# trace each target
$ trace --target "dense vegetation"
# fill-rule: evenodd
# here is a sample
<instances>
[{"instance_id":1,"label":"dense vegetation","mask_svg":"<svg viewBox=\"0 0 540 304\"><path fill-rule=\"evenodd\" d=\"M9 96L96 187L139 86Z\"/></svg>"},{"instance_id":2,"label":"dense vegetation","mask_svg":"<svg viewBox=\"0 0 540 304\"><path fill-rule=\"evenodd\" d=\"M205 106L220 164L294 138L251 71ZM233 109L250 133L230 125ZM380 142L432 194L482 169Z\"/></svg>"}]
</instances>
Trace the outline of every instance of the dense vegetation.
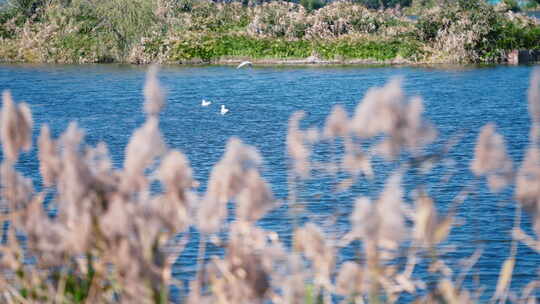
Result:
<instances>
[{"instance_id":1,"label":"dense vegetation","mask_svg":"<svg viewBox=\"0 0 540 304\"><path fill-rule=\"evenodd\" d=\"M104 1L82 0L12 0L0 10L0 61L76 63L113 62L147 63L152 62L223 62L229 59L306 59L338 61L365 60L383 62L496 62L504 60L508 51L516 48L529 49L540 49L540 28L535 20L512 12L511 7L504 3L494 7L480 0L470 1L463 0L445 1L421 12L416 21L402 15L399 9L373 10L357 3L337 1L327 4L313 0L303 0L297 4L290 2L265 2L249 1L222 3L203 0L118 0ZM386 7L409 2L377 1Z\"/></svg>"}]
</instances>

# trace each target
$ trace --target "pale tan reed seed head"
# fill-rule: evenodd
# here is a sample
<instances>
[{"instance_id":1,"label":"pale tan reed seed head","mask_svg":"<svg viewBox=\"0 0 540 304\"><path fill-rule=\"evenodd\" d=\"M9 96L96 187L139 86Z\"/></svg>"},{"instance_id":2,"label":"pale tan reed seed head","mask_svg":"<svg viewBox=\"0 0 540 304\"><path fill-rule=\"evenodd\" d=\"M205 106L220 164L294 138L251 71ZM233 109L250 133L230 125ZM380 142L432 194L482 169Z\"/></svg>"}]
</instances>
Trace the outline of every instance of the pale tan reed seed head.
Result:
<instances>
[{"instance_id":1,"label":"pale tan reed seed head","mask_svg":"<svg viewBox=\"0 0 540 304\"><path fill-rule=\"evenodd\" d=\"M422 194L415 200L416 207L416 211L414 215L414 220L413 237L419 244L430 245L434 243L434 236L437 226L437 212L434 206L432 199L426 195Z\"/></svg>"},{"instance_id":2,"label":"pale tan reed seed head","mask_svg":"<svg viewBox=\"0 0 540 304\"><path fill-rule=\"evenodd\" d=\"M332 138L347 135L349 131L349 119L346 110L340 105L335 105L332 109L331 113L328 116L326 120L323 132L324 137L328 138Z\"/></svg>"},{"instance_id":3,"label":"pale tan reed seed head","mask_svg":"<svg viewBox=\"0 0 540 304\"><path fill-rule=\"evenodd\" d=\"M155 160L165 152L166 146L159 129L159 120L155 117L149 117L143 126L136 130L131 137L129 142L125 150L124 171L125 177L123 180L123 185L124 189L138 189L144 185L144 170L150 166Z\"/></svg>"},{"instance_id":4,"label":"pale tan reed seed head","mask_svg":"<svg viewBox=\"0 0 540 304\"><path fill-rule=\"evenodd\" d=\"M265 250L267 248L267 234L265 231L245 222L236 222L231 224L229 232L229 241L227 245L227 251L224 259L215 258L208 269L210 280L219 303L257 303L265 298L270 286L270 272L272 266L268 267L264 261L267 257L265 257Z\"/></svg>"},{"instance_id":5,"label":"pale tan reed seed head","mask_svg":"<svg viewBox=\"0 0 540 304\"><path fill-rule=\"evenodd\" d=\"M192 169L185 155L179 151L173 150L167 153L161 162L158 172L158 177L163 185L165 186L166 192L181 200L184 200L184 191L191 188L194 183L192 175Z\"/></svg>"},{"instance_id":6,"label":"pale tan reed seed head","mask_svg":"<svg viewBox=\"0 0 540 304\"><path fill-rule=\"evenodd\" d=\"M309 160L310 154L310 150L307 146L304 132L300 128L300 123L301 119L305 116L305 112L301 111L293 113L289 120L288 130L287 137L287 150L289 155L292 160L292 164L294 172L299 176L305 178L309 177L310 171L310 165Z\"/></svg>"},{"instance_id":7,"label":"pale tan reed seed head","mask_svg":"<svg viewBox=\"0 0 540 304\"><path fill-rule=\"evenodd\" d=\"M303 253L306 257L312 261L316 274L316 284L320 284L324 286L330 284L330 275L334 265L335 257L334 249L320 228L316 225L312 223L308 223L303 227L296 230L294 234L294 245L297 250Z\"/></svg>"},{"instance_id":8,"label":"pale tan reed seed head","mask_svg":"<svg viewBox=\"0 0 540 304\"><path fill-rule=\"evenodd\" d=\"M321 138L321 134L320 130L316 127L311 127L303 131L304 136L304 140L306 144L314 144L318 142Z\"/></svg>"},{"instance_id":9,"label":"pale tan reed seed head","mask_svg":"<svg viewBox=\"0 0 540 304\"><path fill-rule=\"evenodd\" d=\"M405 223L403 203L403 190L401 186L401 174L395 173L389 178L377 203L377 209L381 222L379 225L378 237L380 241L380 245L384 248L394 249L398 246L399 242L403 240L407 234L407 228Z\"/></svg>"},{"instance_id":10,"label":"pale tan reed seed head","mask_svg":"<svg viewBox=\"0 0 540 304\"><path fill-rule=\"evenodd\" d=\"M226 150L222 158L213 168L209 178L207 191L201 205L198 210L198 224L200 229L206 233L212 233L217 232L222 221L227 216L226 207L227 202L241 193L251 181L247 179L247 173L255 169L261 165L262 159L258 151L254 147L244 144L239 138L233 137L227 143ZM247 218L252 217L256 218L261 211L257 208L261 206L251 205L253 202L246 204L245 199L247 199L248 193L244 193L242 197L241 212L251 212L251 214L241 214ZM263 193L263 195L257 198L262 200L257 203L261 203L268 198L269 193ZM263 187L259 182L251 185L252 186Z\"/></svg>"},{"instance_id":11,"label":"pale tan reed seed head","mask_svg":"<svg viewBox=\"0 0 540 304\"><path fill-rule=\"evenodd\" d=\"M363 277L362 268L355 262L348 261L342 264L336 279L336 293L343 296L347 296L361 293L362 289L362 281Z\"/></svg>"},{"instance_id":12,"label":"pale tan reed seed head","mask_svg":"<svg viewBox=\"0 0 540 304\"><path fill-rule=\"evenodd\" d=\"M439 281L437 285L438 292L442 297L445 303L454 304L470 304L475 303L470 297L468 290L461 289L457 288L451 280L446 278ZM436 301L434 298L432 301Z\"/></svg>"},{"instance_id":13,"label":"pale tan reed seed head","mask_svg":"<svg viewBox=\"0 0 540 304\"><path fill-rule=\"evenodd\" d=\"M152 65L149 69L147 75L146 82L144 88L145 103L144 104L144 111L149 115L158 115L165 103L165 94L163 90L160 86L159 81L157 75L158 71L158 67L156 65Z\"/></svg>"},{"instance_id":14,"label":"pale tan reed seed head","mask_svg":"<svg viewBox=\"0 0 540 304\"><path fill-rule=\"evenodd\" d=\"M218 232L220 229L222 221L226 218L227 215L226 202L220 201L220 199L211 195L207 194L201 201L199 206L197 210L197 219L196 223L198 228L201 232L209 234Z\"/></svg>"},{"instance_id":15,"label":"pale tan reed seed head","mask_svg":"<svg viewBox=\"0 0 540 304\"><path fill-rule=\"evenodd\" d=\"M388 137L374 147L373 150L387 159L392 159L399 154L402 149L406 149L414 153L418 152L419 148L431 142L436 138L437 132L430 123L422 120L423 102L419 97L415 97L408 103L404 103L395 127L388 132Z\"/></svg>"},{"instance_id":16,"label":"pale tan reed seed head","mask_svg":"<svg viewBox=\"0 0 540 304\"><path fill-rule=\"evenodd\" d=\"M34 190L33 187L32 180L24 177L20 174L8 163L2 162L0 165L0 188L2 200L0 200L0 207L5 208L8 210L13 211L23 207L31 198Z\"/></svg>"},{"instance_id":17,"label":"pale tan reed seed head","mask_svg":"<svg viewBox=\"0 0 540 304\"><path fill-rule=\"evenodd\" d=\"M356 108L352 121L351 127L359 136L369 138L384 133L389 134L398 126L401 119L401 113L405 113L404 104L405 97L401 87L401 78L394 78L383 87L371 88L369 89L363 99Z\"/></svg>"},{"instance_id":18,"label":"pale tan reed seed head","mask_svg":"<svg viewBox=\"0 0 540 304\"><path fill-rule=\"evenodd\" d=\"M94 233L92 224L92 220L91 215L89 211L85 211L80 214L77 220L76 225L65 226L68 230L60 236L65 240L65 246L66 251L73 255L78 255L85 254L90 247L90 242L95 236L92 234Z\"/></svg>"},{"instance_id":19,"label":"pale tan reed seed head","mask_svg":"<svg viewBox=\"0 0 540 304\"><path fill-rule=\"evenodd\" d=\"M192 199L188 193L185 200L180 200L169 195L159 195L153 198L147 203L143 217L151 219L147 221L155 222L154 225L159 226L161 231L166 232L168 235L184 231L188 226L190 222L191 208L193 206L193 202L188 200Z\"/></svg>"},{"instance_id":20,"label":"pale tan reed seed head","mask_svg":"<svg viewBox=\"0 0 540 304\"><path fill-rule=\"evenodd\" d=\"M531 126L529 133L529 138L531 143L537 144L540 143L540 124L533 123Z\"/></svg>"},{"instance_id":21,"label":"pale tan reed seed head","mask_svg":"<svg viewBox=\"0 0 540 304\"><path fill-rule=\"evenodd\" d=\"M401 78L394 78L383 87L369 89L361 103L359 103L354 114L351 127L358 136L365 138L369 138L380 135L386 135L386 137L373 148L373 151L389 159L393 159L403 148L414 152L423 146L433 141L436 137L436 131L432 125L422 119L423 107L423 101L418 97L413 98L409 101L407 101L401 87Z\"/></svg>"},{"instance_id":22,"label":"pale tan reed seed head","mask_svg":"<svg viewBox=\"0 0 540 304\"><path fill-rule=\"evenodd\" d=\"M166 265L165 258L165 254L160 247L165 245L165 239L175 235L177 228L184 228L186 223L183 221L186 215L180 215L174 212L178 210L174 204L170 204L162 205L163 201L158 198L151 199L149 198L143 202L134 204L134 212L130 220L133 226L129 231L131 235L135 236L136 241L132 243L137 249L142 258L149 263L143 266L153 268L152 272L157 271ZM168 276L159 276L164 280Z\"/></svg>"},{"instance_id":23,"label":"pale tan reed seed head","mask_svg":"<svg viewBox=\"0 0 540 304\"><path fill-rule=\"evenodd\" d=\"M32 144L32 128L33 122L31 112L26 103L15 104L9 91L4 91L2 95L3 103L0 118L0 136L2 143L4 158L12 162L16 161L20 150L29 151Z\"/></svg>"},{"instance_id":24,"label":"pale tan reed seed head","mask_svg":"<svg viewBox=\"0 0 540 304\"><path fill-rule=\"evenodd\" d=\"M232 137L227 144L225 153L221 160L214 166L210 175L208 186L207 195L215 198L225 203L237 195L243 188L246 182L245 175L249 170L260 166L262 162L262 158L256 148L244 144L239 138Z\"/></svg>"},{"instance_id":25,"label":"pale tan reed seed head","mask_svg":"<svg viewBox=\"0 0 540 304\"><path fill-rule=\"evenodd\" d=\"M117 181L115 172L112 172L112 162L110 158L108 149L107 145L103 142L99 142L96 147L87 147L85 151L84 158L93 176L103 184L116 185Z\"/></svg>"},{"instance_id":26,"label":"pale tan reed seed head","mask_svg":"<svg viewBox=\"0 0 540 304\"><path fill-rule=\"evenodd\" d=\"M67 129L60 135L59 143L63 153L61 154L69 154L78 152L81 144L84 138L85 134L84 130L79 128L76 122L70 122Z\"/></svg>"},{"instance_id":27,"label":"pale tan reed seed head","mask_svg":"<svg viewBox=\"0 0 540 304\"><path fill-rule=\"evenodd\" d=\"M237 198L236 213L237 219L243 221L254 222L261 218L266 212L272 208L274 199L270 188L263 178L262 178L257 170L253 169L246 172L244 189L240 191Z\"/></svg>"},{"instance_id":28,"label":"pale tan reed seed head","mask_svg":"<svg viewBox=\"0 0 540 304\"><path fill-rule=\"evenodd\" d=\"M519 171L517 172L515 194L516 198L520 203L532 216L535 222L534 226L536 234L540 237L540 148L536 146L530 146L528 149Z\"/></svg>"},{"instance_id":29,"label":"pale tan reed seed head","mask_svg":"<svg viewBox=\"0 0 540 304\"><path fill-rule=\"evenodd\" d=\"M501 155L496 155L500 158L492 161L492 157L490 157L490 154L493 150L496 154L496 150L502 143L502 138L495 133L495 126L492 124L487 124L482 128L477 140L473 162L471 164L471 170L477 175L482 175L497 168L499 165Z\"/></svg>"},{"instance_id":30,"label":"pale tan reed seed head","mask_svg":"<svg viewBox=\"0 0 540 304\"><path fill-rule=\"evenodd\" d=\"M404 239L407 234L407 228L405 223L403 203L403 191L401 187L401 174L394 173L388 180L379 198L375 204L371 202L369 198L365 197L361 197L356 200L355 206L353 212L350 217L352 228L351 232L354 237L361 239L367 242L373 242L380 248L393 250L397 248L400 242Z\"/></svg>"},{"instance_id":31,"label":"pale tan reed seed head","mask_svg":"<svg viewBox=\"0 0 540 304\"><path fill-rule=\"evenodd\" d=\"M76 123L70 123L67 129L60 138L60 145L62 149L61 158L62 167L58 179L57 187L59 193L58 202L60 206L60 212L65 218L67 224L70 228L76 226L77 218L87 210L89 202L87 199L94 184L94 179L88 166L80 152L80 146L84 136L84 132L77 127Z\"/></svg>"},{"instance_id":32,"label":"pale tan reed seed head","mask_svg":"<svg viewBox=\"0 0 540 304\"><path fill-rule=\"evenodd\" d=\"M377 225L379 221L378 215L371 201L368 197L360 197L356 199L353 211L350 216L350 220L352 227L351 231L356 238L363 239L373 239L377 232Z\"/></svg>"},{"instance_id":33,"label":"pale tan reed seed head","mask_svg":"<svg viewBox=\"0 0 540 304\"><path fill-rule=\"evenodd\" d=\"M100 218L99 225L104 234L109 240L114 241L125 238L131 233L128 232L132 229L131 222L134 212L133 208L134 208L133 204L127 203L124 199L119 196L113 196L106 211Z\"/></svg>"},{"instance_id":34,"label":"pale tan reed seed head","mask_svg":"<svg viewBox=\"0 0 540 304\"><path fill-rule=\"evenodd\" d=\"M487 175L490 187L493 191L497 191L504 187L511 181L513 172L513 167L511 159L508 156L506 152L506 147L503 136L495 131L495 125L490 123L484 126L479 134L475 148L474 158L470 166L473 173L478 176Z\"/></svg>"},{"instance_id":35,"label":"pale tan reed seed head","mask_svg":"<svg viewBox=\"0 0 540 304\"><path fill-rule=\"evenodd\" d=\"M287 260L288 264L289 272L283 282L283 303L286 304L301 303L305 301L306 291L306 280L308 275L307 271L304 267L303 261L300 255L296 253L292 252Z\"/></svg>"},{"instance_id":36,"label":"pale tan reed seed head","mask_svg":"<svg viewBox=\"0 0 540 304\"><path fill-rule=\"evenodd\" d=\"M368 178L372 178L374 175L369 154L363 152L359 146L354 144L351 138L347 137L345 139L345 153L341 162L341 168L355 177L361 173Z\"/></svg>"},{"instance_id":37,"label":"pale tan reed seed head","mask_svg":"<svg viewBox=\"0 0 540 304\"><path fill-rule=\"evenodd\" d=\"M50 135L50 131L48 125L44 125L41 129L40 135L38 141L38 155L40 166L40 172L43 179L43 184L46 186L52 186L56 182L57 178L60 173L61 169L61 163L58 154L56 142L52 139Z\"/></svg>"},{"instance_id":38,"label":"pale tan reed seed head","mask_svg":"<svg viewBox=\"0 0 540 304\"><path fill-rule=\"evenodd\" d=\"M413 97L408 104L405 120L406 127L402 129L402 134L400 135L404 138L405 146L412 149L419 147L432 142L437 136L437 132L431 123L427 122L422 119L422 115L424 111L423 99L419 97Z\"/></svg>"}]
</instances>

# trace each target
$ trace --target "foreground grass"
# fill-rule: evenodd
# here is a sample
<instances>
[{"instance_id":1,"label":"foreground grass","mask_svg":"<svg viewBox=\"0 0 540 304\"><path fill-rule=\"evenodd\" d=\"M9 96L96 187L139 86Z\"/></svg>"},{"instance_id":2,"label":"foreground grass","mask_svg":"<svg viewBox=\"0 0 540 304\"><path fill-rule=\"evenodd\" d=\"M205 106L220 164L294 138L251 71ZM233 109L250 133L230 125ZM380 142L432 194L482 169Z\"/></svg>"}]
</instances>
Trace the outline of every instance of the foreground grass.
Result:
<instances>
[{"instance_id":1,"label":"foreground grass","mask_svg":"<svg viewBox=\"0 0 540 304\"><path fill-rule=\"evenodd\" d=\"M263 160L257 149L234 137L228 140L222 158L211 168L204 191L199 188L188 159L181 151L168 147L159 128L160 113L167 100L152 66L144 88L145 121L130 137L121 167L113 167L105 142L92 146L84 143L84 132L74 122L59 136L54 138L48 125L41 126L37 147L36 180L23 176L19 155L32 149L34 134L32 114L27 104L15 102L8 91L3 92L0 116L0 139L3 157L0 166L0 220L4 229L0 244L0 303L168 303L174 288L183 290L189 282L189 289L174 300L184 303L220 303L332 304L337 299L345 303L383 303L464 304L483 303L488 296L493 303L534 303L540 289L538 276L526 283L524 277L514 277L514 268L533 273L539 268L525 259L540 250L540 70L533 72L528 96L531 124L530 140L522 162L514 164L507 151L504 138L491 122L480 129L471 163L462 163L461 153L449 153L458 143L451 139L441 150L435 125L424 118L421 97L407 97L398 78L368 90L351 115L340 105L335 105L321 124L302 129L304 111L291 114L286 135L287 169L271 173L286 175L288 194L285 200L277 200L262 173ZM497 285L486 295L485 285L494 282L473 267L484 254L479 235L456 237L464 219L459 211L475 208L479 196L487 197L487 190L499 200L508 200L503 213L515 210L513 224L498 232L509 256L500 264ZM439 189L458 168L468 168L476 178L463 178L453 198ZM259 225L271 210L279 211L288 227ZM470 249L471 244L478 246L471 256L458 261L460 247ZM314 212L309 207L313 199L326 206ZM510 284L517 280L528 285L519 290ZM519 243L531 248L529 253L517 249ZM292 235L292 239L283 238L284 229ZM520 220L528 214L532 223Z\"/></svg>"}]
</instances>

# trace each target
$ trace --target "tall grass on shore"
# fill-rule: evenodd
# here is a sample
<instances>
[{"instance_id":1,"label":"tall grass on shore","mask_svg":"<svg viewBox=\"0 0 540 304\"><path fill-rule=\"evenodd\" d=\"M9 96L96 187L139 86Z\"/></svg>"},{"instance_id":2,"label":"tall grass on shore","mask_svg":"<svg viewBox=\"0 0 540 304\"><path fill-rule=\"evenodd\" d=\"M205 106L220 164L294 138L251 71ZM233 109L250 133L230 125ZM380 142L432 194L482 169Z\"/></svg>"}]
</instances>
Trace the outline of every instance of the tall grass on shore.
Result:
<instances>
[{"instance_id":1,"label":"tall grass on shore","mask_svg":"<svg viewBox=\"0 0 540 304\"><path fill-rule=\"evenodd\" d=\"M218 3L207 0L116 0L106 1L84 0L39 0L12 0L7 3L27 3L19 6L0 6L0 61L15 62L72 63L117 62L142 63L209 63L235 59L303 59L313 55L319 59L341 61L360 59L382 62L444 62L448 63L501 62L511 49L540 49L540 27L535 19L514 13L504 4L494 7L481 0L442 1L440 5L422 11L417 20L408 19L399 9L371 10L359 4L348 1L334 1L320 9L307 10L301 5L290 2L276 1L259 3L255 1Z\"/></svg>"},{"instance_id":2,"label":"tall grass on shore","mask_svg":"<svg viewBox=\"0 0 540 304\"><path fill-rule=\"evenodd\" d=\"M278 203L260 171L263 159L257 150L237 138L228 140L223 157L212 167L205 193L198 192L189 161L181 151L167 147L159 128L159 114L167 102L158 80L155 66L148 73L144 89L146 121L133 133L126 148L122 168L112 168L105 142L92 147L84 144L84 131L72 122L59 138L52 138L50 128L43 124L37 144L42 191L34 190L33 182L15 169L20 153L32 149L33 122L30 108L24 103L16 103L8 91L3 92L0 116L0 136L3 158L0 168L0 220L6 228L0 243L0 302L12 303L169 303L171 286L183 286L170 272L191 238L198 240L198 259L188 293L180 295L184 303L392 303L405 296L416 303L479 303L483 286L472 289L463 283L482 254L481 248L465 260L461 269L451 269L455 262L443 254L449 247L465 245L446 241L456 222L456 212L475 188L465 184L443 214L438 207L440 198L431 195L428 181L415 183L414 189L405 189L402 181L416 172L426 174L435 166L449 163L448 145L438 153L426 148L437 138L436 126L424 119L422 98L406 98L399 79L369 90L351 115L337 104L329 114L323 127L300 128L304 112L296 112L290 117L286 142L290 166L288 171L289 193L286 201ZM497 285L490 299L494 302L534 303L540 287L540 281L534 279L522 290L510 289L519 241L540 252L540 69L532 74L528 98L532 124L527 154L521 164L513 164L506 151L504 138L497 132L495 124L484 125L479 135L470 169L495 192L515 184L516 214L509 257L502 265ZM329 205L330 213L322 217L310 214L302 196L308 181L322 177L330 181L332 195L351 190L354 186L385 176L372 166L372 159L381 159L395 167L380 193L357 193L352 214L345 215L334 205ZM293 230L292 245L281 239L276 231L262 228L256 223L274 208L286 208ZM535 236L525 233L520 220L522 208L532 217ZM224 249L223 254L204 259L209 242ZM320 157L314 147L323 145L332 151L331 157ZM343 262L340 251L346 248L355 252L356 257ZM427 269L428 276L419 276L418 268ZM234 203L234 213L228 212L228 203Z\"/></svg>"}]
</instances>

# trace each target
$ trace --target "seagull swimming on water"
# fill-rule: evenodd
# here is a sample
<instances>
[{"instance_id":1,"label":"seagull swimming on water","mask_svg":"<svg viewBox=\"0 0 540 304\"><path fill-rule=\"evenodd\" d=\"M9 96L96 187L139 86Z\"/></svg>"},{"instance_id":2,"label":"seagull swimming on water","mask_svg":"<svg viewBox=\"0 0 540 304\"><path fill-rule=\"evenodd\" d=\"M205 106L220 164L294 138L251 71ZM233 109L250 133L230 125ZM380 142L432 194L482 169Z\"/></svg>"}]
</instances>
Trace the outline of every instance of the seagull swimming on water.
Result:
<instances>
[{"instance_id":1,"label":"seagull swimming on water","mask_svg":"<svg viewBox=\"0 0 540 304\"><path fill-rule=\"evenodd\" d=\"M239 69L246 66L252 67L252 62L248 61L244 61L238 65L237 68L238 69Z\"/></svg>"},{"instance_id":2,"label":"seagull swimming on water","mask_svg":"<svg viewBox=\"0 0 540 304\"><path fill-rule=\"evenodd\" d=\"M205 107L210 105L212 102L210 101L206 101L208 100L203 99L201 103L201 106Z\"/></svg>"},{"instance_id":3,"label":"seagull swimming on water","mask_svg":"<svg viewBox=\"0 0 540 304\"><path fill-rule=\"evenodd\" d=\"M230 110L228 109L223 105L221 105L221 106L220 114L222 115L224 115Z\"/></svg>"}]
</instances>

